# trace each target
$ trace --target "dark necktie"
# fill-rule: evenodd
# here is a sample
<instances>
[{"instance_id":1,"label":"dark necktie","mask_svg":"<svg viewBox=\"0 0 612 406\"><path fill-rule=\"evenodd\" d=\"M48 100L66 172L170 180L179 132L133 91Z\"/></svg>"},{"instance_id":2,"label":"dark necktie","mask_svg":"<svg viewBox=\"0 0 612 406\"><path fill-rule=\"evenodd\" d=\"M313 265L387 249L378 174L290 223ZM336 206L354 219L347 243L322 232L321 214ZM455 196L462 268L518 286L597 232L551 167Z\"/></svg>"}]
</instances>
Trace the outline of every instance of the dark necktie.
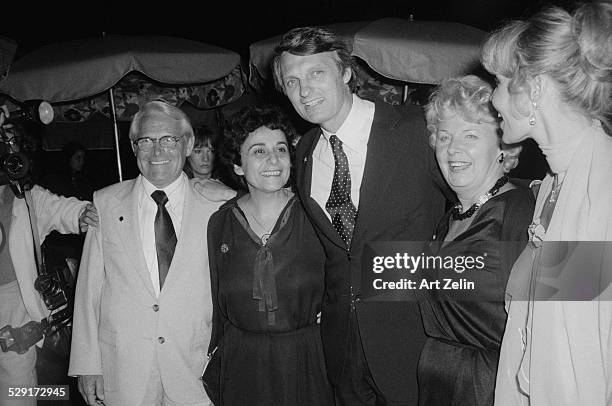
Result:
<instances>
[{"instance_id":1,"label":"dark necktie","mask_svg":"<svg viewBox=\"0 0 612 406\"><path fill-rule=\"evenodd\" d=\"M173 256L177 240L175 232L171 218L165 206L168 201L168 198L163 190L157 190L150 195L158 206L154 223L156 248L158 264L160 288L161 289L167 275Z\"/></svg>"},{"instance_id":2,"label":"dark necktie","mask_svg":"<svg viewBox=\"0 0 612 406\"><path fill-rule=\"evenodd\" d=\"M351 200L351 181L348 164L348 160L342 148L342 141L335 135L331 135L329 140L333 151L335 166L330 195L325 206L330 215L332 220L332 224L348 247L350 245L353 233L357 211Z\"/></svg>"}]
</instances>

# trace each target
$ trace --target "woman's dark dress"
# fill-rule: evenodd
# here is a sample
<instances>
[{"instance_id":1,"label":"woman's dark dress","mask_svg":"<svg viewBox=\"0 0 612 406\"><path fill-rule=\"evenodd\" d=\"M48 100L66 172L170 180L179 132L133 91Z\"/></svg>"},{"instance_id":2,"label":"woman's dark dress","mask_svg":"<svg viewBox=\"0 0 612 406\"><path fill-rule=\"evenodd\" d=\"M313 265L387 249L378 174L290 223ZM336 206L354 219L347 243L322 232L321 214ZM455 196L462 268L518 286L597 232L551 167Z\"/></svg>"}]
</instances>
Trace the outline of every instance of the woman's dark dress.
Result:
<instances>
[{"instance_id":1,"label":"woman's dark dress","mask_svg":"<svg viewBox=\"0 0 612 406\"><path fill-rule=\"evenodd\" d=\"M468 229L451 242L443 242L449 227L450 211L445 215L438 228L434 240L430 245L431 255L456 257L469 255L476 256L486 254L484 270L467 270L453 277L475 281L475 290L465 292L467 300L453 300L445 295L447 291L425 291L420 305L425 330L428 337L422 351L418 368L419 404L424 406L459 405L474 406L493 405L496 374L500 348L506 320L504 305L504 295L506 283L513 264L525 245L528 237L527 228L531 221L534 207L534 198L530 189L519 187L493 197L480 208ZM437 271L438 277L443 278L442 273L447 271Z\"/></svg>"},{"instance_id":2,"label":"woman's dark dress","mask_svg":"<svg viewBox=\"0 0 612 406\"><path fill-rule=\"evenodd\" d=\"M222 404L230 406L257 405L333 405L333 395L327 380L317 316L320 310L323 292L325 255L318 239L297 198L293 197L286 205L265 247L249 227L245 216L236 203L238 198L231 199L212 216L208 228L211 273L216 272L218 277L217 314L215 323L222 325L221 392Z\"/></svg>"}]
</instances>

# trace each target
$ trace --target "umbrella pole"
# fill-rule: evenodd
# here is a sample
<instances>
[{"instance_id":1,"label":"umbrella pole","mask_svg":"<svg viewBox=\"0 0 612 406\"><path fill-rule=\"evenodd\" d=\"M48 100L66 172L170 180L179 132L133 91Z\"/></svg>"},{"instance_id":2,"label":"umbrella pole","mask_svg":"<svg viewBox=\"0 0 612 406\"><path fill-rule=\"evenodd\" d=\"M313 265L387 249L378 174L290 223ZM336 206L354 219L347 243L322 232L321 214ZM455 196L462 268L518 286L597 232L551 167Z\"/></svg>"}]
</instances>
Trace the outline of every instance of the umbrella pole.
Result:
<instances>
[{"instance_id":1,"label":"umbrella pole","mask_svg":"<svg viewBox=\"0 0 612 406\"><path fill-rule=\"evenodd\" d=\"M123 179L122 176L122 169L120 156L119 139L119 134L116 114L114 101L114 97L113 88L109 88L110 107L113 123L114 134L116 155L118 172L119 176L120 183Z\"/></svg>"},{"instance_id":2,"label":"umbrella pole","mask_svg":"<svg viewBox=\"0 0 612 406\"><path fill-rule=\"evenodd\" d=\"M404 84L403 88L402 97L402 104L405 104L408 98L408 94L409 90L408 84Z\"/></svg>"}]
</instances>

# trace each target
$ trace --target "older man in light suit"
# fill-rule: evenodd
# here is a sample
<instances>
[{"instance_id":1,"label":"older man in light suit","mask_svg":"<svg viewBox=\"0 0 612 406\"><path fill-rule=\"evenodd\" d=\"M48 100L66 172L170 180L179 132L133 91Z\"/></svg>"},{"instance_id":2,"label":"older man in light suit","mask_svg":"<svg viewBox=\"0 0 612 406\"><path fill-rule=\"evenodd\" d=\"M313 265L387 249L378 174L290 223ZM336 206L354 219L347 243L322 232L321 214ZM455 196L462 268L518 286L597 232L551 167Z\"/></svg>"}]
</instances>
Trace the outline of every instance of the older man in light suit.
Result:
<instances>
[{"instance_id":1,"label":"older man in light suit","mask_svg":"<svg viewBox=\"0 0 612 406\"><path fill-rule=\"evenodd\" d=\"M208 405L209 401L199 379L204 366L212 319L212 307L206 243L206 228L209 216L217 209L218 204L206 200L195 191L182 171L185 159L192 152L194 141L193 130L186 115L179 109L157 100L146 104L134 118L130 128L130 135L141 176L110 186L94 194L94 202L99 214L100 226L87 235L75 296L74 329L69 374L79 376L79 389L90 406L103 403L107 406L168 405Z\"/></svg>"}]
</instances>

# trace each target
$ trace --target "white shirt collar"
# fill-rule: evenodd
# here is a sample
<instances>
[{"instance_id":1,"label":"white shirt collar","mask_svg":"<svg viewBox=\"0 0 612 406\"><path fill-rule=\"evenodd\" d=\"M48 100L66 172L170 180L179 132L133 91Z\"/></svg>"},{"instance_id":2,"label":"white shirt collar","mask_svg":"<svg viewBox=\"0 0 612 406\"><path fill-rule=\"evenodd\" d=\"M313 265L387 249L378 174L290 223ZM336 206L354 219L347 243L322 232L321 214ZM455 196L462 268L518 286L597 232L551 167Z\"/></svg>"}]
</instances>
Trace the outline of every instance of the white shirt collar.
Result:
<instances>
[{"instance_id":1,"label":"white shirt collar","mask_svg":"<svg viewBox=\"0 0 612 406\"><path fill-rule=\"evenodd\" d=\"M174 181L170 184L164 188L160 189L154 185L143 176L141 174L142 195L139 204L142 204L144 198L149 198L153 202L151 195L154 191L159 190L163 190L166 194L168 198L168 204L171 208L175 209L175 205L182 200L177 198L184 190L187 178L184 172L181 172L180 176Z\"/></svg>"},{"instance_id":2,"label":"white shirt collar","mask_svg":"<svg viewBox=\"0 0 612 406\"><path fill-rule=\"evenodd\" d=\"M354 150L359 151L362 145L367 144L369 136L369 128L371 124L368 112L374 108L374 104L370 101L364 100L353 94L353 99L351 109L346 118L338 130L334 133L329 132L322 128L323 137L328 141L330 135L335 134L341 140L343 144ZM367 132L362 131L363 128L367 128Z\"/></svg>"}]
</instances>

